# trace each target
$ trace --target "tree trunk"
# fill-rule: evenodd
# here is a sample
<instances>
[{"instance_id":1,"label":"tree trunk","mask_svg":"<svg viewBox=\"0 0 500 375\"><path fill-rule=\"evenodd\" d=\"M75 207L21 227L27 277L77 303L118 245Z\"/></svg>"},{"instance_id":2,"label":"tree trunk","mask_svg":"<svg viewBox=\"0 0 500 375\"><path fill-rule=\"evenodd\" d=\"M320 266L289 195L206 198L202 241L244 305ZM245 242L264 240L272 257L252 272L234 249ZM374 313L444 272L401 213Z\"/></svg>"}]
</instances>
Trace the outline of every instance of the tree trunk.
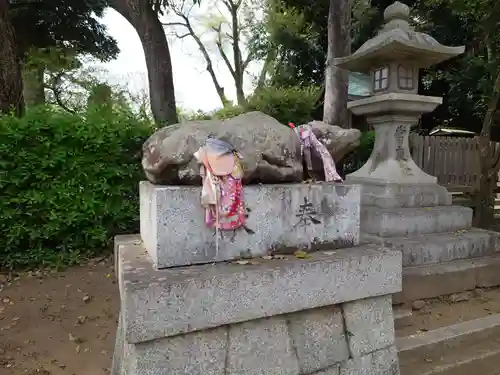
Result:
<instances>
[{"instance_id":1,"label":"tree trunk","mask_svg":"<svg viewBox=\"0 0 500 375\"><path fill-rule=\"evenodd\" d=\"M334 64L334 58L346 56L350 54L350 0L330 0L328 20L328 44L325 75L325 87L324 108L323 121L326 123L343 127L348 127L348 113L347 109L348 93L348 71L337 68Z\"/></svg>"},{"instance_id":2,"label":"tree trunk","mask_svg":"<svg viewBox=\"0 0 500 375\"><path fill-rule=\"evenodd\" d=\"M277 55L277 51L276 49L272 49L267 53L266 58L263 64L257 83L256 89L262 89L264 86L266 82L267 74L269 73L269 69L274 60L276 59Z\"/></svg>"},{"instance_id":3,"label":"tree trunk","mask_svg":"<svg viewBox=\"0 0 500 375\"><path fill-rule=\"evenodd\" d=\"M234 73L233 77L235 82L237 101L240 106L245 104L246 101L243 88L244 74L242 56L240 48L240 32L238 18L238 10L240 2L236 4L232 4L230 11L231 13L232 23L232 45L234 61Z\"/></svg>"},{"instance_id":4,"label":"tree trunk","mask_svg":"<svg viewBox=\"0 0 500 375\"><path fill-rule=\"evenodd\" d=\"M23 93L26 106L30 106L43 105L45 101L44 79L45 67L43 66L38 66L30 65L22 68L23 88L24 88Z\"/></svg>"},{"instance_id":5,"label":"tree trunk","mask_svg":"<svg viewBox=\"0 0 500 375\"><path fill-rule=\"evenodd\" d=\"M491 132L495 117L500 109L500 70L495 81L492 95L489 102L487 111L485 115L479 139L479 158L481 167L481 171L476 193L475 201L474 226L486 228L492 223L494 216L494 204L495 202L494 195L498 179L498 173L500 166L500 148L492 146L490 142Z\"/></svg>"},{"instance_id":6,"label":"tree trunk","mask_svg":"<svg viewBox=\"0 0 500 375\"><path fill-rule=\"evenodd\" d=\"M21 73L20 64L14 32L9 15L9 0L0 0L0 113L10 113L11 111L18 116L21 116L24 112L23 87Z\"/></svg>"},{"instance_id":7,"label":"tree trunk","mask_svg":"<svg viewBox=\"0 0 500 375\"><path fill-rule=\"evenodd\" d=\"M112 0L110 6L120 13L123 17L127 19L139 35L143 48L147 65L151 107L152 112L156 122L159 125L173 124L178 122L175 97L171 59L168 43L163 27L159 19L157 14L153 9L148 0Z\"/></svg>"}]
</instances>

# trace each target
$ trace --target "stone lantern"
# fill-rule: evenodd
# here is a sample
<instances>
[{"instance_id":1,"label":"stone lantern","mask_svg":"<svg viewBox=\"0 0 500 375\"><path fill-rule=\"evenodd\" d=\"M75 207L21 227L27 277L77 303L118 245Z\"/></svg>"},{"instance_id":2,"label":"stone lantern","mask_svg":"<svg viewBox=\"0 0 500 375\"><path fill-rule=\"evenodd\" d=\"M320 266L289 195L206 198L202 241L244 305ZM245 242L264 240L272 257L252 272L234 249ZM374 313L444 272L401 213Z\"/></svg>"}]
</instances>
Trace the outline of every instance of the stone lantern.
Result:
<instances>
[{"instance_id":1,"label":"stone lantern","mask_svg":"<svg viewBox=\"0 0 500 375\"><path fill-rule=\"evenodd\" d=\"M371 78L373 96L348 103L348 108L356 115L364 115L369 123L374 126L376 136L374 149L367 163L357 171L347 176L346 181L364 185L364 202L374 204L377 198L402 198L394 195L408 195L398 205L407 207L412 206L410 196L416 193L428 196L434 203L449 204L451 198L444 188L437 185L437 178L426 174L414 163L409 150L408 138L411 127L417 124L419 117L424 113L431 112L442 102L442 98L418 95L418 73L420 68L425 68L456 56L464 52L464 47L448 47L441 44L429 35L415 31L409 23L409 7L397 1L388 7L384 13L385 24L376 36L366 42L352 55L334 60L337 66L352 71L370 74ZM397 202L384 202L380 206L398 206Z\"/></svg>"}]
</instances>

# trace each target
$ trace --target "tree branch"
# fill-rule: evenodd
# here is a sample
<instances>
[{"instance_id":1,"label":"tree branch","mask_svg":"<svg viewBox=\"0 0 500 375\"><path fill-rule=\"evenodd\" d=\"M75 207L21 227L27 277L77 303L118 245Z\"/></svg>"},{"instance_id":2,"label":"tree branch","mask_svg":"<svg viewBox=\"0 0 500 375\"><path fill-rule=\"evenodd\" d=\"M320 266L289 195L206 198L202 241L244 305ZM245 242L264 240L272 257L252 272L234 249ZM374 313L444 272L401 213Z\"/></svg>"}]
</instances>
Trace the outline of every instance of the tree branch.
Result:
<instances>
[{"instance_id":1,"label":"tree branch","mask_svg":"<svg viewBox=\"0 0 500 375\"><path fill-rule=\"evenodd\" d=\"M50 89L53 93L57 104L59 106L64 110L75 115L76 111L66 106L62 100L61 96L62 90L60 90L59 86L65 73L61 72L60 72L53 78L53 82L54 82L52 86L46 85L44 85L44 88Z\"/></svg>"},{"instance_id":2,"label":"tree branch","mask_svg":"<svg viewBox=\"0 0 500 375\"><path fill-rule=\"evenodd\" d=\"M254 58L253 53L250 52L247 56L245 60L243 61L242 66L242 72L244 72L248 66L248 65L253 59Z\"/></svg>"},{"instance_id":3,"label":"tree branch","mask_svg":"<svg viewBox=\"0 0 500 375\"><path fill-rule=\"evenodd\" d=\"M214 71L212 61L210 56L205 46L193 28L188 17L180 11L174 9L174 13L184 20L184 23L180 22L176 22L166 23L167 25L176 26L182 26L187 29L187 33L181 35L175 34L176 38L182 39L188 36L191 36L197 45L199 50L203 56L207 64L206 68L211 77L213 83L223 105L223 106L227 106L229 102L225 95L224 88L220 84Z\"/></svg>"},{"instance_id":4,"label":"tree branch","mask_svg":"<svg viewBox=\"0 0 500 375\"><path fill-rule=\"evenodd\" d=\"M187 29L188 25L186 23L178 22L169 22L163 23L162 21L162 25L165 26L179 26L186 27Z\"/></svg>"},{"instance_id":5,"label":"tree branch","mask_svg":"<svg viewBox=\"0 0 500 375\"><path fill-rule=\"evenodd\" d=\"M228 57L227 56L220 41L220 40L216 42L217 47L222 58L229 70L233 78L234 80L235 78L235 72Z\"/></svg>"}]
</instances>

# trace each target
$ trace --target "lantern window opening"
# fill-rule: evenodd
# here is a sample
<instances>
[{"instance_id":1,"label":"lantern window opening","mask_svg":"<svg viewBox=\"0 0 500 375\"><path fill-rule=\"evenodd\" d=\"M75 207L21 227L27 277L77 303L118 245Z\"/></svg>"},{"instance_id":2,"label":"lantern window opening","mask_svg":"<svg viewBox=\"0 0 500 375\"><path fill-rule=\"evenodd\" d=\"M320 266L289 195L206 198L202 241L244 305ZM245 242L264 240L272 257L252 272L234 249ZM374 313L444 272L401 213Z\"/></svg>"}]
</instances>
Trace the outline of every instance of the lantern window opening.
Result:
<instances>
[{"instance_id":1,"label":"lantern window opening","mask_svg":"<svg viewBox=\"0 0 500 375\"><path fill-rule=\"evenodd\" d=\"M398 68L398 85L399 89L406 90L413 90L414 88L414 71L412 67L405 66L403 65L399 65Z\"/></svg>"},{"instance_id":2,"label":"lantern window opening","mask_svg":"<svg viewBox=\"0 0 500 375\"><path fill-rule=\"evenodd\" d=\"M389 87L389 68L388 66L384 66L374 71L374 80L373 84L374 90L375 92L385 90Z\"/></svg>"}]
</instances>

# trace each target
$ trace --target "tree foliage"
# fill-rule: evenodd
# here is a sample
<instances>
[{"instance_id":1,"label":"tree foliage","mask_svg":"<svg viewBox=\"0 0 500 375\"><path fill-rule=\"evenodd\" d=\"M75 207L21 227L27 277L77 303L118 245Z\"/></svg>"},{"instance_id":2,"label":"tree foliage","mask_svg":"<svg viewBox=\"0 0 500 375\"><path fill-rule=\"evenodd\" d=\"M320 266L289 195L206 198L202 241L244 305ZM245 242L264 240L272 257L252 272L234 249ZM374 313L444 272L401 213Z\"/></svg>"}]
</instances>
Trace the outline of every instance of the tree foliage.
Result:
<instances>
[{"instance_id":1,"label":"tree foliage","mask_svg":"<svg viewBox=\"0 0 500 375\"><path fill-rule=\"evenodd\" d=\"M16 32L17 41L20 55L23 56L33 48L44 48L57 47L61 50L69 50L77 54L90 54L103 61L109 60L116 57L119 51L115 40L106 33L106 27L94 16L101 17L108 4L107 0L61 0L55 1L33 0L12 0L10 6L10 16Z\"/></svg>"}]
</instances>

